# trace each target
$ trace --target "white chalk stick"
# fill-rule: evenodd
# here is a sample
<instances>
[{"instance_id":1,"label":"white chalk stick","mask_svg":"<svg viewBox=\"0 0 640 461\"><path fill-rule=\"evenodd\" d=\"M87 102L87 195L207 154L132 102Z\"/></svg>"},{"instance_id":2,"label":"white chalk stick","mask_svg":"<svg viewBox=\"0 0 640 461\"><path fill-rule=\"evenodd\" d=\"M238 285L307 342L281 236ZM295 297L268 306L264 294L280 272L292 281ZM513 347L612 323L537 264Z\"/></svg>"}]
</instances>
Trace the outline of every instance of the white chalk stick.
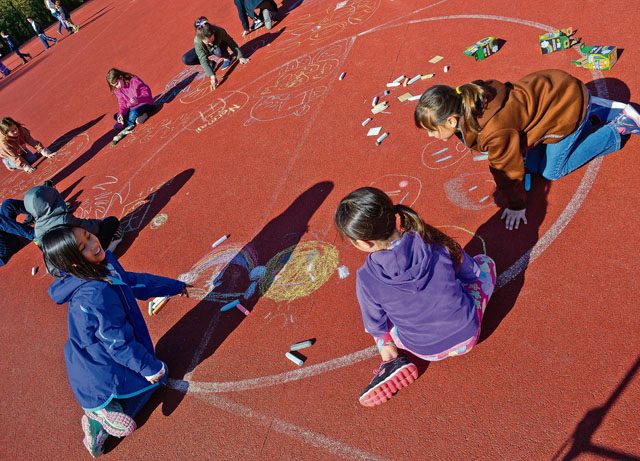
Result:
<instances>
[{"instance_id":1,"label":"white chalk stick","mask_svg":"<svg viewBox=\"0 0 640 461\"><path fill-rule=\"evenodd\" d=\"M486 160L488 159L488 155L477 155L473 157L474 162L475 161L481 161Z\"/></svg>"},{"instance_id":2,"label":"white chalk stick","mask_svg":"<svg viewBox=\"0 0 640 461\"><path fill-rule=\"evenodd\" d=\"M33 266L31 270L31 275L34 276L36 275L39 269L39 267L37 266Z\"/></svg>"},{"instance_id":3,"label":"white chalk stick","mask_svg":"<svg viewBox=\"0 0 640 461\"><path fill-rule=\"evenodd\" d=\"M166 304L169 300L171 298L164 296L166 297L157 297L150 301L148 307L148 311L149 315L154 315L158 313Z\"/></svg>"},{"instance_id":4,"label":"white chalk stick","mask_svg":"<svg viewBox=\"0 0 640 461\"><path fill-rule=\"evenodd\" d=\"M314 344L314 340L310 339L311 340L307 340L293 344L290 348L290 351L295 351L310 347Z\"/></svg>"},{"instance_id":5,"label":"white chalk stick","mask_svg":"<svg viewBox=\"0 0 640 461\"><path fill-rule=\"evenodd\" d=\"M215 248L221 244L230 237L228 236L230 235L224 235L224 236L220 238L212 244L212 248Z\"/></svg>"},{"instance_id":6,"label":"white chalk stick","mask_svg":"<svg viewBox=\"0 0 640 461\"><path fill-rule=\"evenodd\" d=\"M393 83L399 83L403 81L406 77L405 75L402 75L398 77L394 80L393 79Z\"/></svg>"},{"instance_id":7,"label":"white chalk stick","mask_svg":"<svg viewBox=\"0 0 640 461\"><path fill-rule=\"evenodd\" d=\"M388 83L385 85L389 88L397 87L401 85L401 82L390 82L392 83Z\"/></svg>"},{"instance_id":8,"label":"white chalk stick","mask_svg":"<svg viewBox=\"0 0 640 461\"><path fill-rule=\"evenodd\" d=\"M373 107L371 110L372 113L375 114L379 113L385 110L388 106L388 102L385 101L385 102L380 103Z\"/></svg>"},{"instance_id":9,"label":"white chalk stick","mask_svg":"<svg viewBox=\"0 0 640 461\"><path fill-rule=\"evenodd\" d=\"M339 77L339 80L343 80L346 75L346 72L342 72Z\"/></svg>"},{"instance_id":10,"label":"white chalk stick","mask_svg":"<svg viewBox=\"0 0 640 461\"><path fill-rule=\"evenodd\" d=\"M421 76L421 78L422 80L429 79L435 76L435 74L431 73L427 74L425 74Z\"/></svg>"},{"instance_id":11,"label":"white chalk stick","mask_svg":"<svg viewBox=\"0 0 640 461\"><path fill-rule=\"evenodd\" d=\"M416 95L409 98L408 100L411 101L415 101L420 99L422 95L420 94L421 95Z\"/></svg>"},{"instance_id":12,"label":"white chalk stick","mask_svg":"<svg viewBox=\"0 0 640 461\"><path fill-rule=\"evenodd\" d=\"M408 85L412 84L421 78L421 74L417 74L417 75L410 79L407 83Z\"/></svg>"},{"instance_id":13,"label":"white chalk stick","mask_svg":"<svg viewBox=\"0 0 640 461\"><path fill-rule=\"evenodd\" d=\"M382 127L374 127L368 130L367 136L378 136L380 132Z\"/></svg>"},{"instance_id":14,"label":"white chalk stick","mask_svg":"<svg viewBox=\"0 0 640 461\"><path fill-rule=\"evenodd\" d=\"M443 69L443 70L446 74L450 69L450 66L446 65L448 66L444 66Z\"/></svg>"},{"instance_id":15,"label":"white chalk stick","mask_svg":"<svg viewBox=\"0 0 640 461\"><path fill-rule=\"evenodd\" d=\"M379 98L378 96L375 96L372 101L371 105L374 106L376 106L378 104Z\"/></svg>"},{"instance_id":16,"label":"white chalk stick","mask_svg":"<svg viewBox=\"0 0 640 461\"><path fill-rule=\"evenodd\" d=\"M386 137L388 137L389 133L388 132L384 132L376 141L376 145L379 146Z\"/></svg>"},{"instance_id":17,"label":"white chalk stick","mask_svg":"<svg viewBox=\"0 0 640 461\"><path fill-rule=\"evenodd\" d=\"M288 359L294 363L299 366L302 366L304 362L303 360L290 352L288 352L284 354Z\"/></svg>"},{"instance_id":18,"label":"white chalk stick","mask_svg":"<svg viewBox=\"0 0 640 461\"><path fill-rule=\"evenodd\" d=\"M374 119L370 117L366 119L362 122L362 126L365 126L373 120Z\"/></svg>"}]
</instances>

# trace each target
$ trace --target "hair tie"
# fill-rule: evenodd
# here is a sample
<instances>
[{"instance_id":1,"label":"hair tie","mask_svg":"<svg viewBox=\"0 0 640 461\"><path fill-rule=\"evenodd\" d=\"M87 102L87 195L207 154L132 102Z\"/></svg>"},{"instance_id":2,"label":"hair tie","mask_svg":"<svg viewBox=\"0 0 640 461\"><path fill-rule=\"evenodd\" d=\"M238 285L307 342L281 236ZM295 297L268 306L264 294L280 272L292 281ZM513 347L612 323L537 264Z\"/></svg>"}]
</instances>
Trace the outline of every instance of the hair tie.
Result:
<instances>
[{"instance_id":1,"label":"hair tie","mask_svg":"<svg viewBox=\"0 0 640 461\"><path fill-rule=\"evenodd\" d=\"M459 86L458 85L455 89L455 92L460 95L462 94Z\"/></svg>"},{"instance_id":2,"label":"hair tie","mask_svg":"<svg viewBox=\"0 0 640 461\"><path fill-rule=\"evenodd\" d=\"M196 28L200 29L201 28L206 24L207 24L207 20L205 19L197 19L195 23Z\"/></svg>"}]
</instances>

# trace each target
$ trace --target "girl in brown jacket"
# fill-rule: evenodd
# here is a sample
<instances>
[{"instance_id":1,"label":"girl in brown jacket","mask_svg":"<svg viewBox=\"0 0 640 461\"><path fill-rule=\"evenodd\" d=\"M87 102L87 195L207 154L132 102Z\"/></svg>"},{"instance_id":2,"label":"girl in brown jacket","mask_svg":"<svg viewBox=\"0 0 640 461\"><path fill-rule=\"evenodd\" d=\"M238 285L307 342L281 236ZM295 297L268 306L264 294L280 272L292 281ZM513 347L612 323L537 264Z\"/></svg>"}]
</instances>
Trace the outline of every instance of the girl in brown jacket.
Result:
<instances>
[{"instance_id":1,"label":"girl in brown jacket","mask_svg":"<svg viewBox=\"0 0 640 461\"><path fill-rule=\"evenodd\" d=\"M36 170L31 165L40 157L26 149L27 145L35 148L36 152L48 158L52 157L56 154L51 152L38 141L32 137L29 130L21 124L8 116L0 120L0 156L6 168L10 170L14 170L21 169L29 174Z\"/></svg>"},{"instance_id":2,"label":"girl in brown jacket","mask_svg":"<svg viewBox=\"0 0 640 461\"><path fill-rule=\"evenodd\" d=\"M620 149L622 136L640 133L640 115L632 106L591 97L583 82L560 70L546 70L533 73L516 82L476 81L454 88L444 85L434 85L422 95L414 114L416 126L428 131L429 136L446 141L455 133L470 149L488 153L489 165L498 189L507 204L501 216L509 230L519 227L520 220L526 224L526 195L523 183L526 162L527 170L553 180L563 177L595 158Z\"/></svg>"}]
</instances>

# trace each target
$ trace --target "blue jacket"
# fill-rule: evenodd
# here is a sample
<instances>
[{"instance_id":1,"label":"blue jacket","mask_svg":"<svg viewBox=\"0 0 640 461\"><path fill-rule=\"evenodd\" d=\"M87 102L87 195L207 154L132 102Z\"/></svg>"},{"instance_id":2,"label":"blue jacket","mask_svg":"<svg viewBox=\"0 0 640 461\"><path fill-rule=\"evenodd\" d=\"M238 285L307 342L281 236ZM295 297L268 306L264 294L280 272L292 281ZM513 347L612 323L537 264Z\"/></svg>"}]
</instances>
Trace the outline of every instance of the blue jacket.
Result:
<instances>
[{"instance_id":1,"label":"blue jacket","mask_svg":"<svg viewBox=\"0 0 640 461\"><path fill-rule=\"evenodd\" d=\"M128 398L159 386L161 383L151 384L143 377L153 375L161 370L163 363L155 357L153 345L143 317L135 299L146 299L151 297L177 295L186 285L179 281L149 274L126 272L111 253L106 251L106 261L112 270L108 281L89 281L68 275L56 279L49 289L49 295L58 304L68 303L68 319L69 337L65 345L65 358L68 377L75 396L82 408L94 411L104 407L114 398Z\"/></svg>"}]
</instances>

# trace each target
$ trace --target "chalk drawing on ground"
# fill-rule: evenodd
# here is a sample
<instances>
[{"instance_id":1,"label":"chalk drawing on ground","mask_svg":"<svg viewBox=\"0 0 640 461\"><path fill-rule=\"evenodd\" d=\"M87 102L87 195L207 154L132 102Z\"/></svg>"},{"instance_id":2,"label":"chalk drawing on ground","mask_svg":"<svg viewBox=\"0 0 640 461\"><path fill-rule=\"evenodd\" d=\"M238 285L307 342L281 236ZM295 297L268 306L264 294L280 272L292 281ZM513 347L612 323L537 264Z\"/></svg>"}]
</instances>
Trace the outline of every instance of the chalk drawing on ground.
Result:
<instances>
[{"instance_id":1,"label":"chalk drawing on ground","mask_svg":"<svg viewBox=\"0 0 640 461\"><path fill-rule=\"evenodd\" d=\"M150 226L150 229L154 230L160 227L165 224L168 220L168 215L165 213L160 213L152 219Z\"/></svg>"},{"instance_id":2,"label":"chalk drawing on ground","mask_svg":"<svg viewBox=\"0 0 640 461\"><path fill-rule=\"evenodd\" d=\"M391 199L394 203L408 206L412 206L417 200L421 193L423 187L421 180L416 177L402 174L387 174L370 183L370 187L375 187L385 192Z\"/></svg>"},{"instance_id":3,"label":"chalk drawing on ground","mask_svg":"<svg viewBox=\"0 0 640 461\"><path fill-rule=\"evenodd\" d=\"M203 108L198 110L199 118L189 129L193 129L198 134L202 132L217 123L228 118L243 108L249 102L249 96L245 93L241 91L231 91L231 92L216 94L216 99Z\"/></svg>"},{"instance_id":4,"label":"chalk drawing on ground","mask_svg":"<svg viewBox=\"0 0 640 461\"><path fill-rule=\"evenodd\" d=\"M443 186L445 194L451 202L461 208L471 210L480 210L495 205L492 199L495 188L495 183L492 176L489 171L478 173L465 173L460 175L445 182Z\"/></svg>"},{"instance_id":5,"label":"chalk drawing on ground","mask_svg":"<svg viewBox=\"0 0 640 461\"><path fill-rule=\"evenodd\" d=\"M472 152L462 142L449 140L449 142L431 141L424 146L422 153L422 162L424 166L432 170L439 170L447 168L456 164L469 155Z\"/></svg>"}]
</instances>

